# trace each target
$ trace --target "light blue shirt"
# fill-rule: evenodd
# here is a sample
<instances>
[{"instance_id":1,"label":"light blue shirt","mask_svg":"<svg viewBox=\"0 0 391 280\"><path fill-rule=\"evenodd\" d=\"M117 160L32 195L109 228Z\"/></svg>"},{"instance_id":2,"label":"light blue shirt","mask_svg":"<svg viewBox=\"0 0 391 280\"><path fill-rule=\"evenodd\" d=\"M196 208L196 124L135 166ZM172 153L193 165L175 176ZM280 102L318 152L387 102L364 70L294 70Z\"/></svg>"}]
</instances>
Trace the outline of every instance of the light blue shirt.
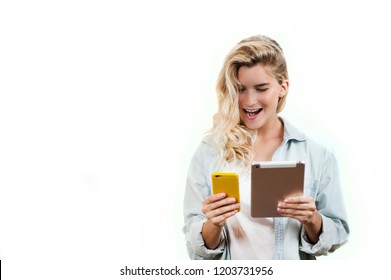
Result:
<instances>
[{"instance_id":1,"label":"light blue shirt","mask_svg":"<svg viewBox=\"0 0 391 280\"><path fill-rule=\"evenodd\" d=\"M304 194L315 198L317 209L322 218L322 231L319 237L319 241L315 244L309 242L303 227L298 221L290 218L274 218L274 230L275 234L274 251L274 259L289 259L292 254L286 252L286 248L298 248L300 259L313 259L317 256L324 255L335 250L347 242L349 231L346 212L340 184L338 169L335 156L330 150L318 144L298 130L285 120L282 120L284 124L284 140L274 154L272 160L277 161L289 160L306 162L305 173ZM202 201L211 194L211 174L217 170L218 153L212 138L209 136L202 140L191 161L186 184L184 203L184 213L185 225L183 230L185 234L188 253L191 259L231 259L229 247L229 232L226 225L223 229L219 246L215 249L208 249L205 244L201 235L202 227L206 219L202 212ZM297 242L297 246L287 246L286 242ZM291 226L297 224L299 226Z\"/></svg>"}]
</instances>

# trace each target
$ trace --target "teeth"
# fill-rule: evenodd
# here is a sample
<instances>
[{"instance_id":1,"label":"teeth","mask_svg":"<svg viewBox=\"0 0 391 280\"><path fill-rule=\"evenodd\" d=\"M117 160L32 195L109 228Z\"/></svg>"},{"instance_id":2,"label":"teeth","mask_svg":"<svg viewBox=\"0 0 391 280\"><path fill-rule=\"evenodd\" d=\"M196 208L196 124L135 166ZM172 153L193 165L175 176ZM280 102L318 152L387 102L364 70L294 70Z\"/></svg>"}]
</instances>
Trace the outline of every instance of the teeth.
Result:
<instances>
[{"instance_id":1,"label":"teeth","mask_svg":"<svg viewBox=\"0 0 391 280\"><path fill-rule=\"evenodd\" d=\"M260 109L256 109L248 110L250 109L245 109L245 111L250 113L254 113L260 110L261 108Z\"/></svg>"}]
</instances>

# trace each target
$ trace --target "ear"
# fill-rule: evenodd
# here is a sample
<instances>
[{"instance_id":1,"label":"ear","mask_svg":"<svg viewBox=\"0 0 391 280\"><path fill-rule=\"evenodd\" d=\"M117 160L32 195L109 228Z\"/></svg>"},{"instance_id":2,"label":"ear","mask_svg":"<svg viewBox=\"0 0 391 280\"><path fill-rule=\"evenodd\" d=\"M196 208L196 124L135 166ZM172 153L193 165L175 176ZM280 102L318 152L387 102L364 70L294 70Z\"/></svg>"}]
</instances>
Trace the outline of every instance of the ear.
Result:
<instances>
[{"instance_id":1,"label":"ear","mask_svg":"<svg viewBox=\"0 0 391 280\"><path fill-rule=\"evenodd\" d=\"M281 84L281 89L279 93L279 97L281 98L285 96L288 92L289 88L289 81L287 80L283 80Z\"/></svg>"}]
</instances>

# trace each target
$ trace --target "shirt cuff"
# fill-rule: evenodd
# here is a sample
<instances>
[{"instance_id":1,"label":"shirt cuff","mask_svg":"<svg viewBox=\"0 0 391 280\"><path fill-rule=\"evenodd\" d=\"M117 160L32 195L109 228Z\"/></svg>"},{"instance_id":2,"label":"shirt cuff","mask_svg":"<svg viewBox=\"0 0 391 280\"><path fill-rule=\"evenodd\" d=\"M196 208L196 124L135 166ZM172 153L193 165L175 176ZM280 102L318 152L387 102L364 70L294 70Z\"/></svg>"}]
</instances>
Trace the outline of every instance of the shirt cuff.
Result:
<instances>
[{"instance_id":1,"label":"shirt cuff","mask_svg":"<svg viewBox=\"0 0 391 280\"><path fill-rule=\"evenodd\" d=\"M313 244L310 242L308 237L303 226L301 230L301 245L300 250L306 253L316 256L327 255L328 252L332 252L343 244L337 246L333 246L333 240L335 240L335 236L336 234L334 222L331 219L321 215L322 219L322 231L316 244Z\"/></svg>"},{"instance_id":2,"label":"shirt cuff","mask_svg":"<svg viewBox=\"0 0 391 280\"><path fill-rule=\"evenodd\" d=\"M225 241L222 234L222 236L220 242L217 248L215 249L208 249L206 246L201 233L202 231L203 224L204 224L206 220L202 220L193 224L189 232L189 240L191 248L193 249L195 253L205 259L215 259L219 257L217 256L223 254L225 246Z\"/></svg>"}]
</instances>

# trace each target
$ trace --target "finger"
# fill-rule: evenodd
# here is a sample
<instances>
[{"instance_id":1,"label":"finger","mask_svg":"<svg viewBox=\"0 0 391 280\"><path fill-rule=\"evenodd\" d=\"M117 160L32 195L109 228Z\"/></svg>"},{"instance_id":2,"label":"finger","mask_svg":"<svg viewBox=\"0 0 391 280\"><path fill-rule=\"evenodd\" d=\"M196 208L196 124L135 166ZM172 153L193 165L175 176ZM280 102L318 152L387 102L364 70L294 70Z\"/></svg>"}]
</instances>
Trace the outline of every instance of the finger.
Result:
<instances>
[{"instance_id":1,"label":"finger","mask_svg":"<svg viewBox=\"0 0 391 280\"><path fill-rule=\"evenodd\" d=\"M313 197L309 196L291 196L284 199L284 202L291 203L309 203L314 201Z\"/></svg>"},{"instance_id":2,"label":"finger","mask_svg":"<svg viewBox=\"0 0 391 280\"><path fill-rule=\"evenodd\" d=\"M202 210L204 213L208 211L210 211L210 209L215 209L213 208L217 207L212 204L223 199L227 196L226 195L225 193L219 193L217 194L211 195L207 197L203 200L202 205L203 209Z\"/></svg>"},{"instance_id":3,"label":"finger","mask_svg":"<svg viewBox=\"0 0 391 280\"><path fill-rule=\"evenodd\" d=\"M227 219L235 215L238 211L239 210L235 210L227 212L222 215L217 216L210 219L210 221L214 224L218 224L216 225L223 226L225 224Z\"/></svg>"},{"instance_id":4,"label":"finger","mask_svg":"<svg viewBox=\"0 0 391 280\"><path fill-rule=\"evenodd\" d=\"M281 216L294 219L300 221L298 222L304 223L308 221L309 219L309 217L304 215L293 215L289 214L281 213L280 212Z\"/></svg>"},{"instance_id":5,"label":"finger","mask_svg":"<svg viewBox=\"0 0 391 280\"><path fill-rule=\"evenodd\" d=\"M209 204L206 204L206 202L203 206L203 211L204 213L207 212L214 210L227 205L234 204L236 201L236 199L232 197L227 197L227 198L216 201Z\"/></svg>"},{"instance_id":6,"label":"finger","mask_svg":"<svg viewBox=\"0 0 391 280\"><path fill-rule=\"evenodd\" d=\"M209 196L206 198L205 198L204 202L207 204L214 203L212 202L218 201L226 197L226 194L224 193L217 193L219 194L214 194Z\"/></svg>"},{"instance_id":7,"label":"finger","mask_svg":"<svg viewBox=\"0 0 391 280\"><path fill-rule=\"evenodd\" d=\"M282 202L278 203L277 207L281 209L285 209L300 210L307 210L312 211L316 210L316 207L314 203L291 203Z\"/></svg>"},{"instance_id":8,"label":"finger","mask_svg":"<svg viewBox=\"0 0 391 280\"><path fill-rule=\"evenodd\" d=\"M289 209L277 208L277 211L282 215L296 218L299 217L307 217L307 218L312 216L314 212L314 211L307 210Z\"/></svg>"},{"instance_id":9,"label":"finger","mask_svg":"<svg viewBox=\"0 0 391 280\"><path fill-rule=\"evenodd\" d=\"M212 219L216 217L223 216L232 211L238 210L240 206L239 204L230 204L232 205L223 206L210 211L208 211L206 212L206 216L208 219Z\"/></svg>"}]
</instances>

